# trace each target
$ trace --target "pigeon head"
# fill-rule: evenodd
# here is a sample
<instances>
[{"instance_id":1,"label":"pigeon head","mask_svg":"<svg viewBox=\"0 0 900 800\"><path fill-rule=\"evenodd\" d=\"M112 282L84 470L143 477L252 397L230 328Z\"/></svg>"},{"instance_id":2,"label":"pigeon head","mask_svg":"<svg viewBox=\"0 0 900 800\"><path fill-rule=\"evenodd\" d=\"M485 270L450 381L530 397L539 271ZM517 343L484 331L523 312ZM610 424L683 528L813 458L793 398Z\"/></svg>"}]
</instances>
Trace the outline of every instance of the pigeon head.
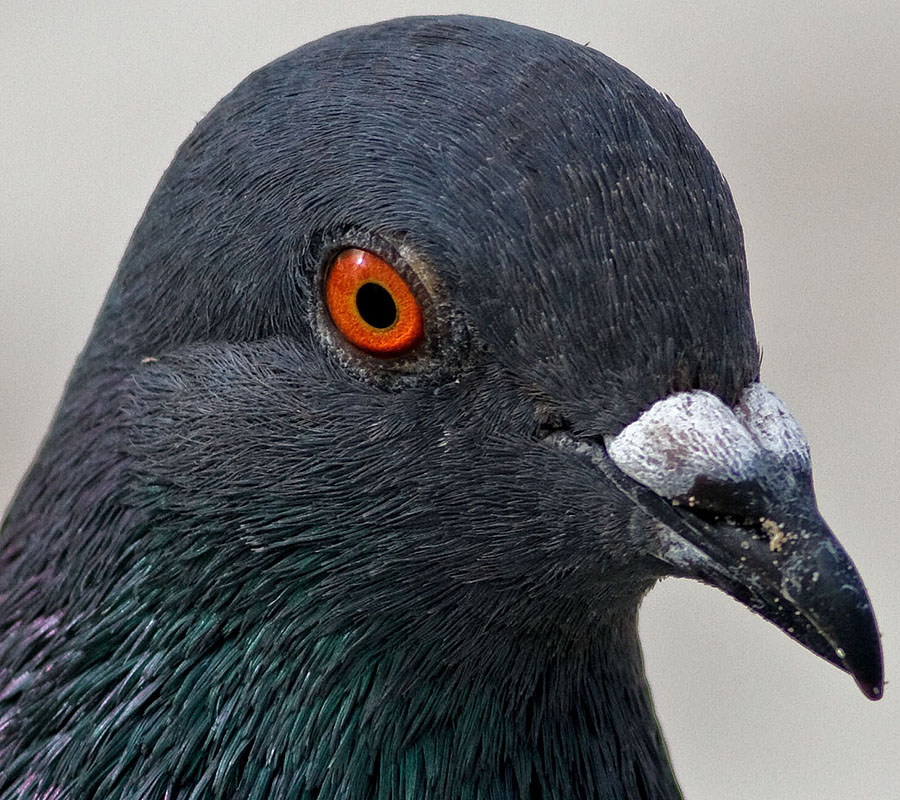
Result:
<instances>
[{"instance_id":1,"label":"pigeon head","mask_svg":"<svg viewBox=\"0 0 900 800\"><path fill-rule=\"evenodd\" d=\"M0 751L10 768L0 787L107 797L521 797L678 797L643 675L635 622L639 600L661 576L689 575L722 588L855 677L869 695L881 693L881 660L874 618L857 572L815 510L806 442L789 413L761 384L739 222L725 181L676 106L605 55L556 37L492 19L410 18L339 33L300 48L249 76L196 126L157 188L137 228L43 447L7 515L3 541L6 700L0 700Z\"/></svg>"}]
</instances>

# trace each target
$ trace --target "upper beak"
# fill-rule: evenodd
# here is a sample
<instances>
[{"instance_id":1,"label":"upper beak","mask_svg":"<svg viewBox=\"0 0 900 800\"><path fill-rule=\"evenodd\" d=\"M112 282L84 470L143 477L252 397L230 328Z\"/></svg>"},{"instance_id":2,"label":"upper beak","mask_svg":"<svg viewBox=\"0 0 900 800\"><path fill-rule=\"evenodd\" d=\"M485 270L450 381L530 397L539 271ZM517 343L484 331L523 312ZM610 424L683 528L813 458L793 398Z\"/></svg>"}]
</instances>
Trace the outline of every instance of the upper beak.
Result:
<instances>
[{"instance_id":1,"label":"upper beak","mask_svg":"<svg viewBox=\"0 0 900 800\"><path fill-rule=\"evenodd\" d=\"M868 595L855 567L818 512L813 493L808 450L802 431L775 395L758 383L750 385L733 410L707 392L678 393L660 401L591 455L595 464L658 524L652 555L667 564L670 572L699 579L721 589L778 626L810 650L850 673L866 696L877 700L883 693L883 671L880 638Z\"/></svg>"}]
</instances>

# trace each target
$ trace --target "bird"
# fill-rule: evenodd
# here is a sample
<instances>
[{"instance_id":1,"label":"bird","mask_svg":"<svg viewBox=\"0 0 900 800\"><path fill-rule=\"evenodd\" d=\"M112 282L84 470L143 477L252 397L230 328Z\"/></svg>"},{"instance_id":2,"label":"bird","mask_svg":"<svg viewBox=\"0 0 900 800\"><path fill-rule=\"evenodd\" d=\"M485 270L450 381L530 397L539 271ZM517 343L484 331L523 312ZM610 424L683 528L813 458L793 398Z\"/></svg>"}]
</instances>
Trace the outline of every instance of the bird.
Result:
<instances>
[{"instance_id":1,"label":"bird","mask_svg":"<svg viewBox=\"0 0 900 800\"><path fill-rule=\"evenodd\" d=\"M645 676L636 621L641 599L663 577L686 577L716 586L852 677L871 700L884 692L877 622L860 576L816 508L807 439L785 405L762 383L740 222L726 181L676 104L594 48L493 18L407 17L341 31L305 45L251 74L198 123L161 179L137 225L47 434L3 521L0 547L0 798L244 798L484 800L559 798L666 800L681 798Z\"/></svg>"}]
</instances>

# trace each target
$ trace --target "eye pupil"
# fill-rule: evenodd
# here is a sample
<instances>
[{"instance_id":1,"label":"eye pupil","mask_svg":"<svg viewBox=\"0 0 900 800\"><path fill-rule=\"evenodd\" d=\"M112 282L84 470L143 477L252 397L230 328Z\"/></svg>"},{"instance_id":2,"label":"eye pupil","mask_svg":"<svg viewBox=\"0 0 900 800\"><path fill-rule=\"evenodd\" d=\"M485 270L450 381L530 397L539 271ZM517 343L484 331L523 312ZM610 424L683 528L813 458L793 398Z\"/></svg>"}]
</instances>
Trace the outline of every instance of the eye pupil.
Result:
<instances>
[{"instance_id":1,"label":"eye pupil","mask_svg":"<svg viewBox=\"0 0 900 800\"><path fill-rule=\"evenodd\" d=\"M393 325L397 318L397 306L390 292L376 283L366 282L358 289L355 298L356 306L361 318L368 324L375 328L384 329Z\"/></svg>"}]
</instances>

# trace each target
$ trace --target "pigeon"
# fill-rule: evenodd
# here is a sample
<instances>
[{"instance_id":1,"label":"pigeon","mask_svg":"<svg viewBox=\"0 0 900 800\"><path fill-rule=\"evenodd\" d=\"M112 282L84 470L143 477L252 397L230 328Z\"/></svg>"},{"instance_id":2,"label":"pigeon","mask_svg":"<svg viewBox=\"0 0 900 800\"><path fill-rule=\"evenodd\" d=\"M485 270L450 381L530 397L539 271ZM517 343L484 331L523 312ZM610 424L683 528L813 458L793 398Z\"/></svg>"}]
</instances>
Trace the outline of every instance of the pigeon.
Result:
<instances>
[{"instance_id":1,"label":"pigeon","mask_svg":"<svg viewBox=\"0 0 900 800\"><path fill-rule=\"evenodd\" d=\"M855 679L869 699L884 690L879 633L863 582L816 509L807 439L783 403L759 381L760 353L754 332L740 223L726 181L674 102L601 53L553 35L489 18L410 17L339 32L305 45L250 75L196 126L156 188L138 224L41 448L4 517L0 552L0 798L185 800L206 798L491 800L557 798L665 800L680 797L644 673L636 616L643 596L665 576L689 577L719 588Z\"/></svg>"}]
</instances>

